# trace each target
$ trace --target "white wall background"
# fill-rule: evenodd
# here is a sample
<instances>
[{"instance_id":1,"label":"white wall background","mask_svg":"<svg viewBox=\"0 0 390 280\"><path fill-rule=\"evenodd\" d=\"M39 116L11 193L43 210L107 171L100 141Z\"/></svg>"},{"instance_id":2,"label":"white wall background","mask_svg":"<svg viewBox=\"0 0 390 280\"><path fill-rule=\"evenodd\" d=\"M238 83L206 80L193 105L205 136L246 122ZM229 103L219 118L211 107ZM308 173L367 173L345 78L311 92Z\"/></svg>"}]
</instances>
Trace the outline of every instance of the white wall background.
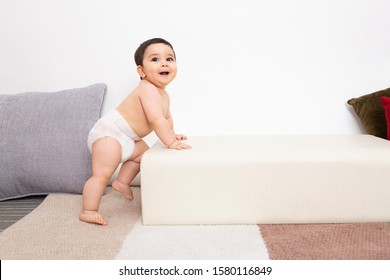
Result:
<instances>
[{"instance_id":1,"label":"white wall background","mask_svg":"<svg viewBox=\"0 0 390 280\"><path fill-rule=\"evenodd\" d=\"M171 96L171 108L175 121L176 131L190 135L269 134L355 134L364 132L351 109L345 102L350 98L390 87L390 1L386 0L200 0L193 1L165 0L131 1L127 0L0 0L0 95L29 91L52 91L84 86L103 81L108 87L103 113L115 107L139 82L133 58L134 51L142 41L154 37L162 37L173 43L177 55L179 71L177 77L167 89Z\"/></svg>"}]
</instances>

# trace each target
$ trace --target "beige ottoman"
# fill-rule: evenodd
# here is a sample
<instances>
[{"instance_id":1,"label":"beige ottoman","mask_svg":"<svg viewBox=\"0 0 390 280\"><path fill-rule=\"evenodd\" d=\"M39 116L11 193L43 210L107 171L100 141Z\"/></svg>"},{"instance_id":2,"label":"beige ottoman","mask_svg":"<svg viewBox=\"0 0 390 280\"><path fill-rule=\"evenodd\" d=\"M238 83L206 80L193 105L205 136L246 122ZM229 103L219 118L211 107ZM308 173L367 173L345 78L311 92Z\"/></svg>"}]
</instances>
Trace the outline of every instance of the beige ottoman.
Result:
<instances>
[{"instance_id":1,"label":"beige ottoman","mask_svg":"<svg viewBox=\"0 0 390 280\"><path fill-rule=\"evenodd\" d=\"M218 224L263 224L286 223L338 223L390 221L390 141L368 135L309 135L283 136L236 136L192 137L186 142L194 147L190 150L170 150L158 142L143 156L141 166L142 222L147 225Z\"/></svg>"}]
</instances>

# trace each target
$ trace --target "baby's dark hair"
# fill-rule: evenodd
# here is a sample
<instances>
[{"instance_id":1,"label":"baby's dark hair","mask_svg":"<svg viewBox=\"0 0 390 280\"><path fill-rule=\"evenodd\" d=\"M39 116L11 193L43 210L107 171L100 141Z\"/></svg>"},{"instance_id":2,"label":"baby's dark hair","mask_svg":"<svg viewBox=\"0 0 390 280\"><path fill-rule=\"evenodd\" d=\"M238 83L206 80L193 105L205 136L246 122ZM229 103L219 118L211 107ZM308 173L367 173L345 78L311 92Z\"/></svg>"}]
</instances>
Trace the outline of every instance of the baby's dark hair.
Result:
<instances>
[{"instance_id":1,"label":"baby's dark hair","mask_svg":"<svg viewBox=\"0 0 390 280\"><path fill-rule=\"evenodd\" d=\"M134 55L135 62L138 67L139 65L143 66L143 60L145 51L149 45L156 44L161 43L169 46L172 50L174 55L176 56L172 45L167 41L161 38L153 38L142 43L137 49Z\"/></svg>"}]
</instances>

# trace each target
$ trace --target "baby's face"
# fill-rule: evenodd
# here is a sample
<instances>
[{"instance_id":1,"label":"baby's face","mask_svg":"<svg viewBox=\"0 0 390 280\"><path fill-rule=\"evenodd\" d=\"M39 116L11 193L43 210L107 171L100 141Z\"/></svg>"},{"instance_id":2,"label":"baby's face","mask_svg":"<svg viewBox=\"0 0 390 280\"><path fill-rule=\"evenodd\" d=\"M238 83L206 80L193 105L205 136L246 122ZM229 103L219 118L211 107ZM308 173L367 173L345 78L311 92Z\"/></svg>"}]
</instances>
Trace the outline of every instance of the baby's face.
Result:
<instances>
[{"instance_id":1,"label":"baby's face","mask_svg":"<svg viewBox=\"0 0 390 280\"><path fill-rule=\"evenodd\" d=\"M162 43L157 43L149 46L145 51L143 62L143 66L138 66L141 67L141 77L146 80L147 80L156 86L163 89L175 78L177 71L176 61L174 53L171 47Z\"/></svg>"}]
</instances>

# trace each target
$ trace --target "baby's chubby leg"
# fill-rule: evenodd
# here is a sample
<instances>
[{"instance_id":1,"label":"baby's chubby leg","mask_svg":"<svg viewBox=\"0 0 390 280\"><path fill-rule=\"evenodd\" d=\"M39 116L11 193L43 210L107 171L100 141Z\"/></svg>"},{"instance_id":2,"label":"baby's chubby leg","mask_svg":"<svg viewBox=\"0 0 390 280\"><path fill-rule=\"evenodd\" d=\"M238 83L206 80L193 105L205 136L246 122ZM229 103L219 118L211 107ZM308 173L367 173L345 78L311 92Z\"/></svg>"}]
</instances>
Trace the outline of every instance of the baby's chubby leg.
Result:
<instances>
[{"instance_id":1,"label":"baby's chubby leg","mask_svg":"<svg viewBox=\"0 0 390 280\"><path fill-rule=\"evenodd\" d=\"M130 160L128 160L122 164L121 168L118 175L117 179L113 181L112 186L113 188L123 194L127 199L131 201L134 198L133 193L129 185L130 183L134 178L138 173L137 170L137 164L138 166L138 172L139 170L139 164L136 163Z\"/></svg>"},{"instance_id":2,"label":"baby's chubby leg","mask_svg":"<svg viewBox=\"0 0 390 280\"><path fill-rule=\"evenodd\" d=\"M133 193L129 185L140 171L140 161L142 156L144 152L148 150L148 146L143 140L135 141L135 146L134 151L130 159L123 163L119 172L116 180L112 183L112 187L123 194L128 200L133 200Z\"/></svg>"},{"instance_id":3,"label":"baby's chubby leg","mask_svg":"<svg viewBox=\"0 0 390 280\"><path fill-rule=\"evenodd\" d=\"M99 138L93 145L92 150L92 177L85 183L83 191L83 198L82 200L83 208L79 216L81 221L103 225L106 225L107 223L98 211L101 199L105 189L111 177L120 163L121 157L121 147L118 141L110 137Z\"/></svg>"}]
</instances>

